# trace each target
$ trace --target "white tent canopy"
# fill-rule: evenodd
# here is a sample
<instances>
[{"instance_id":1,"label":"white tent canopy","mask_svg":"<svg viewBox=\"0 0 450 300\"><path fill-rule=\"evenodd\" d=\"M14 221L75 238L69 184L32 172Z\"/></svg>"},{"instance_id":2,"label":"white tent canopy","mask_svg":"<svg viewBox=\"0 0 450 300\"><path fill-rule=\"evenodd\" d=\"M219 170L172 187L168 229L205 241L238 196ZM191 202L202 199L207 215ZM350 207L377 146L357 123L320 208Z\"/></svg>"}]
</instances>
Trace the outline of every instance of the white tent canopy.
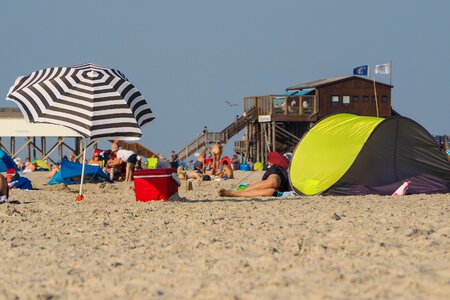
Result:
<instances>
[{"instance_id":1,"label":"white tent canopy","mask_svg":"<svg viewBox=\"0 0 450 300\"><path fill-rule=\"evenodd\" d=\"M40 123L29 123L22 117L18 118L0 118L0 137L81 137L81 135L75 131L66 127L57 125Z\"/></svg>"}]
</instances>

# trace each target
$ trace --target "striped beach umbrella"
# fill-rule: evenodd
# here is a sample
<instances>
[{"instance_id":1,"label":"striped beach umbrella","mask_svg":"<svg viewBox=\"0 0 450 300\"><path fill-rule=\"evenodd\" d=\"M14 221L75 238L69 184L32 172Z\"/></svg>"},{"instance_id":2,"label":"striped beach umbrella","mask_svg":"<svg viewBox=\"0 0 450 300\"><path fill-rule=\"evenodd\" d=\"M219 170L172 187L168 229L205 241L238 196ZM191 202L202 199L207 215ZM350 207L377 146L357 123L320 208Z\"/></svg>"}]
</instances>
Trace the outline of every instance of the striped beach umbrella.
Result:
<instances>
[{"instance_id":1,"label":"striped beach umbrella","mask_svg":"<svg viewBox=\"0 0 450 300\"><path fill-rule=\"evenodd\" d=\"M82 195L86 150L86 140L112 139L127 140L136 140L141 138L142 134L140 127L154 119L154 115L144 98L134 85L129 82L123 73L117 70L91 64L84 64L71 67L56 67L40 70L32 73L27 76L18 77L8 93L6 99L17 103L27 121L34 123L47 123L61 125L72 129L81 134L84 138L83 165L79 199L83 199Z\"/></svg>"},{"instance_id":2,"label":"striped beach umbrella","mask_svg":"<svg viewBox=\"0 0 450 300\"><path fill-rule=\"evenodd\" d=\"M136 140L141 138L142 134L140 127L154 119L154 115L143 97L133 84L128 81L124 74L117 70L103 67L91 63L70 67L57 67L40 70L18 78L8 92L7 99L17 103L27 121L34 123L47 123L56 124L68 127L80 133L84 138L93 140L106 138L128 140Z\"/></svg>"}]
</instances>

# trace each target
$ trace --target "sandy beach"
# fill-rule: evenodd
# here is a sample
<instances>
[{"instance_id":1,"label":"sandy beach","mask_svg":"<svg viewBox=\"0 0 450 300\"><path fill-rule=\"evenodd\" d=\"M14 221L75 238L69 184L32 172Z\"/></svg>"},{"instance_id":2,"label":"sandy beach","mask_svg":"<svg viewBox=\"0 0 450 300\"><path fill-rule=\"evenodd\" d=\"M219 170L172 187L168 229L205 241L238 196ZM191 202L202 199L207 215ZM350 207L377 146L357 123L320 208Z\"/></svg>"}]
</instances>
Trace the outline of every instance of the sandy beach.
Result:
<instances>
[{"instance_id":1,"label":"sandy beach","mask_svg":"<svg viewBox=\"0 0 450 300\"><path fill-rule=\"evenodd\" d=\"M0 299L299 299L447 299L450 292L450 195L420 195L397 197L375 196L353 197L301 197L246 199L220 198L217 194L218 188L229 188L241 182L250 183L260 179L263 172L237 172L237 179L225 181L195 182L191 191L180 188L180 201L135 202L133 185L122 183L99 185L87 184L84 202L74 202L77 186L45 186L47 172L37 172L27 175L40 190L27 191L13 190L10 203L0 205L0 245L2 252L0 259Z\"/></svg>"}]
</instances>

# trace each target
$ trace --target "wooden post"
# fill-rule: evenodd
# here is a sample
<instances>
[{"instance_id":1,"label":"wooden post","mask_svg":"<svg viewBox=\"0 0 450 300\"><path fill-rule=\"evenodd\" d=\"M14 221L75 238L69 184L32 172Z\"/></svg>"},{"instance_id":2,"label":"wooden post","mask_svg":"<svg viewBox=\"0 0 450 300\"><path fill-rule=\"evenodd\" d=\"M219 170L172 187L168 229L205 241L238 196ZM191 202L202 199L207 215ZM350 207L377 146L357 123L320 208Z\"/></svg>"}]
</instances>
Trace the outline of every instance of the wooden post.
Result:
<instances>
[{"instance_id":1,"label":"wooden post","mask_svg":"<svg viewBox=\"0 0 450 300\"><path fill-rule=\"evenodd\" d=\"M11 137L10 140L10 152L14 158L15 156L15 147L16 149L15 145L16 147L15 142L15 137Z\"/></svg>"},{"instance_id":2,"label":"wooden post","mask_svg":"<svg viewBox=\"0 0 450 300\"><path fill-rule=\"evenodd\" d=\"M261 124L260 137L261 144L260 151L260 161L264 162L265 143L263 128L265 123L259 123Z\"/></svg>"},{"instance_id":3,"label":"wooden post","mask_svg":"<svg viewBox=\"0 0 450 300\"><path fill-rule=\"evenodd\" d=\"M272 146L273 144L272 150L275 151L276 151L276 124L273 120L272 125Z\"/></svg>"},{"instance_id":4,"label":"wooden post","mask_svg":"<svg viewBox=\"0 0 450 300\"><path fill-rule=\"evenodd\" d=\"M251 155L250 150L250 143L252 128L252 124L248 124L247 127L247 133L246 152L246 161L244 162L248 163L249 158L252 158L253 161L252 153Z\"/></svg>"},{"instance_id":5,"label":"wooden post","mask_svg":"<svg viewBox=\"0 0 450 300\"><path fill-rule=\"evenodd\" d=\"M27 157L31 159L29 160L32 161L31 154L31 146L29 142L27 145ZM27 137L27 142L31 140L31 137Z\"/></svg>"},{"instance_id":6,"label":"wooden post","mask_svg":"<svg viewBox=\"0 0 450 300\"><path fill-rule=\"evenodd\" d=\"M59 142L62 142L62 137L58 137L57 139L59 144L58 147L58 151L59 161L61 161L63 157L63 147L62 143Z\"/></svg>"},{"instance_id":7,"label":"wooden post","mask_svg":"<svg viewBox=\"0 0 450 300\"><path fill-rule=\"evenodd\" d=\"M33 137L33 158L36 159L36 147L35 149L36 141L36 137Z\"/></svg>"},{"instance_id":8,"label":"wooden post","mask_svg":"<svg viewBox=\"0 0 450 300\"><path fill-rule=\"evenodd\" d=\"M43 160L46 155L46 137L41 137L41 142L42 158L43 158Z\"/></svg>"},{"instance_id":9,"label":"wooden post","mask_svg":"<svg viewBox=\"0 0 450 300\"><path fill-rule=\"evenodd\" d=\"M260 124L262 124L258 122L255 127L255 141L254 141L256 144L256 161L261 161L260 158L260 153L261 141L259 137L259 132Z\"/></svg>"},{"instance_id":10,"label":"wooden post","mask_svg":"<svg viewBox=\"0 0 450 300\"><path fill-rule=\"evenodd\" d=\"M284 115L287 115L288 111L288 98L286 95L284 103Z\"/></svg>"}]
</instances>

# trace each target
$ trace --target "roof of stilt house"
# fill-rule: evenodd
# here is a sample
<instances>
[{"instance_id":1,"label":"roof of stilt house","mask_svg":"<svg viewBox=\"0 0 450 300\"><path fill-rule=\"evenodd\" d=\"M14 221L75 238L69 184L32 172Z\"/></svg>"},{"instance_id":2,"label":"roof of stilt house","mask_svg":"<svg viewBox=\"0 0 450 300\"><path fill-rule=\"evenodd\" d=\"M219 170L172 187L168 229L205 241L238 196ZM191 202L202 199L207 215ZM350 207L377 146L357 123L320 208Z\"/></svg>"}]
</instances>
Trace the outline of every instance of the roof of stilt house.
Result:
<instances>
[{"instance_id":1,"label":"roof of stilt house","mask_svg":"<svg viewBox=\"0 0 450 300\"><path fill-rule=\"evenodd\" d=\"M336 77L324 78L310 82L301 84L286 88L286 90L299 90L311 88L317 88L322 87L328 85L334 84L348 80L356 78L359 80L373 82L373 80L364 78L357 76L343 76L339 77ZM392 88L393 86L388 84L376 81L377 86L378 85L383 85L388 86Z\"/></svg>"}]
</instances>

